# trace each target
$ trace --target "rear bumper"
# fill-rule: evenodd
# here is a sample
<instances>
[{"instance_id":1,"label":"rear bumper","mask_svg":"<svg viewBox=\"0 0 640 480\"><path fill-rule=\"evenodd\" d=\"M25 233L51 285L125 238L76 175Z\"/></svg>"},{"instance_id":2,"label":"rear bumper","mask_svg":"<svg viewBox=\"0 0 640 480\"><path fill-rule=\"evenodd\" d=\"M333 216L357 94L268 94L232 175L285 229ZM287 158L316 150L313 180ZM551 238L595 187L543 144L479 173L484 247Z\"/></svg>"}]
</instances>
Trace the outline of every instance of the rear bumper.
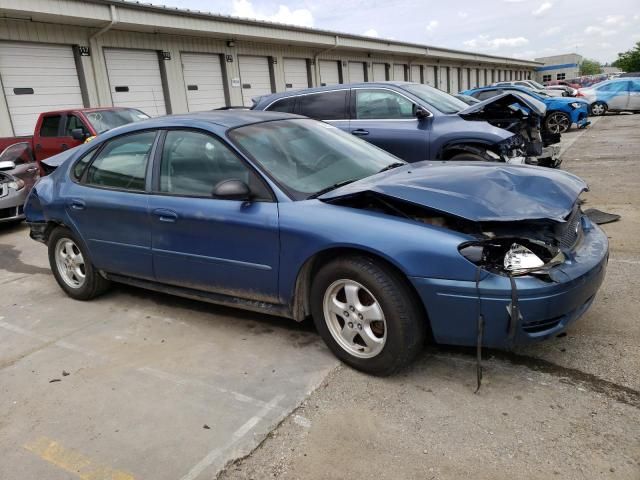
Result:
<instances>
[{"instance_id":1,"label":"rear bumper","mask_svg":"<svg viewBox=\"0 0 640 480\"><path fill-rule=\"evenodd\" d=\"M513 338L509 338L511 287L509 278L485 272L476 291L475 281L463 281L412 277L411 281L420 295L428 314L435 340L439 343L471 346L477 343L477 324L478 312L483 315L485 322L483 346L497 348L509 348L515 345L537 342L559 334L584 314L593 302L595 295L603 281L608 260L608 247L607 236L594 224L585 234L576 250L569 255L565 263L550 271L551 282L530 275L516 278L518 304L521 314Z\"/></svg>"}]
</instances>

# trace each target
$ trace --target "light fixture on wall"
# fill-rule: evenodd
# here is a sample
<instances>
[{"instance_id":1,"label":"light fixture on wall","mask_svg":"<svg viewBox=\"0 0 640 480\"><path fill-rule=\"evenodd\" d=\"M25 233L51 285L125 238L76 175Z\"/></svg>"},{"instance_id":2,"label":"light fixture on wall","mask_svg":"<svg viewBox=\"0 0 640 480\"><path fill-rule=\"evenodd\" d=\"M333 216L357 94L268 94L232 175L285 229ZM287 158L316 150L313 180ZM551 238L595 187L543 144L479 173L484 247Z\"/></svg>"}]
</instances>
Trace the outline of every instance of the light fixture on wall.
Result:
<instances>
[{"instance_id":1,"label":"light fixture on wall","mask_svg":"<svg viewBox=\"0 0 640 480\"><path fill-rule=\"evenodd\" d=\"M235 47L235 41L231 40L228 40L227 43L227 47L231 47L229 48Z\"/></svg>"}]
</instances>

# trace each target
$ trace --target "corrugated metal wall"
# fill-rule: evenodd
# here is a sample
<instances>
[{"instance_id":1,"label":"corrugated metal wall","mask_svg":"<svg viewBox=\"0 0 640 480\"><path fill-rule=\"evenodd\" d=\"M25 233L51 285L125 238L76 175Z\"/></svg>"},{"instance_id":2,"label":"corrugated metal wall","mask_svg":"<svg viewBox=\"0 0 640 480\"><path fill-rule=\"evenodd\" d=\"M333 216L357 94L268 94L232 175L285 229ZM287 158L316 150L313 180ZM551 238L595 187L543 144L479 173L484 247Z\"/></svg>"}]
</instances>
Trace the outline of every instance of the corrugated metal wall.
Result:
<instances>
[{"instance_id":1,"label":"corrugated metal wall","mask_svg":"<svg viewBox=\"0 0 640 480\"><path fill-rule=\"evenodd\" d=\"M388 65L392 73L394 65L412 65L415 72L422 70L425 83L434 84L445 91L459 86L457 81L451 78L451 74L457 75L461 68L479 68L481 73L479 83L484 84L483 68L500 68L504 72L505 65L492 65L485 63L471 63L453 59L449 60L424 58L424 63L413 57L393 55L393 47L387 54L341 48L319 54L324 48L316 48L247 41L235 41L234 46L229 47L226 41L212 38L132 32L114 29L90 41L90 37L97 29L77 26L60 25L17 20L0 19L0 40L90 47L90 56L79 56L79 74L90 106L112 106L112 97L104 55L105 48L118 48L157 51L166 80L167 110L176 113L188 112L189 106L181 59L183 53L207 53L220 55L229 104L235 106L243 104L238 57L246 55L268 57L273 85L276 91L285 91L284 57L302 58L309 62L310 84L320 85L319 65L321 60L337 62L343 72L342 82L348 81L347 69L350 62L361 62L366 70L366 79L373 80L373 63ZM9 113L4 96L0 94L0 136L13 136ZM265 37L273 34L273 27L265 28ZM350 40L349 46L358 47L356 40ZM309 42L313 34L306 33L304 39ZM221 22L221 31L231 27ZM523 70L523 76L529 75L532 70Z\"/></svg>"}]
</instances>

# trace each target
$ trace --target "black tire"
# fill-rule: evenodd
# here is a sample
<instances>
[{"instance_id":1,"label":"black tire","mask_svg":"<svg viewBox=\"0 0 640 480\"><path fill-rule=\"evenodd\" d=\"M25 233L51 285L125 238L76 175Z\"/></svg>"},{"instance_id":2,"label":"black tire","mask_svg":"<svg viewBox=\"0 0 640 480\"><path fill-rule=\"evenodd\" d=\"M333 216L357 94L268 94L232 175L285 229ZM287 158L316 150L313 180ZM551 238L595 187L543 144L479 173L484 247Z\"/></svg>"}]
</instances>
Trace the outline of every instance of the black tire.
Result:
<instances>
[{"instance_id":1,"label":"black tire","mask_svg":"<svg viewBox=\"0 0 640 480\"><path fill-rule=\"evenodd\" d=\"M92 299L104 293L110 287L110 282L99 274L91 262L87 250L84 245L69 229L60 226L55 228L48 237L48 253L50 266L53 274L56 280L59 285L67 295L74 299L83 301ZM84 282L81 286L75 288L66 283L63 279L63 274L59 271L58 264L56 260L56 249L58 245L63 240L71 240L82 255L84 262L83 264L85 277Z\"/></svg>"},{"instance_id":2,"label":"black tire","mask_svg":"<svg viewBox=\"0 0 640 480\"><path fill-rule=\"evenodd\" d=\"M571 117L567 114L563 112L556 111L548 113L544 121L544 126L547 131L553 134L561 134L566 132L570 129L572 124Z\"/></svg>"},{"instance_id":3,"label":"black tire","mask_svg":"<svg viewBox=\"0 0 640 480\"><path fill-rule=\"evenodd\" d=\"M601 101L597 101L590 105L590 114L593 116L600 116L604 115L607 111L609 106L605 103ZM594 110L595 107L595 112Z\"/></svg>"},{"instance_id":4,"label":"black tire","mask_svg":"<svg viewBox=\"0 0 640 480\"><path fill-rule=\"evenodd\" d=\"M427 324L426 316L414 293L402 276L381 262L361 255L336 259L323 266L316 272L311 289L311 309L315 325L326 344L339 359L356 369L370 374L382 376L393 374L411 362L424 346ZM386 340L381 351L371 358L358 358L340 345L333 336L325 319L324 306L325 295L334 283L343 279L358 282L371 293L383 312L386 324Z\"/></svg>"},{"instance_id":5,"label":"black tire","mask_svg":"<svg viewBox=\"0 0 640 480\"><path fill-rule=\"evenodd\" d=\"M482 156L483 155L468 152L465 152L456 154L449 159L451 161L490 161L490 160Z\"/></svg>"}]
</instances>

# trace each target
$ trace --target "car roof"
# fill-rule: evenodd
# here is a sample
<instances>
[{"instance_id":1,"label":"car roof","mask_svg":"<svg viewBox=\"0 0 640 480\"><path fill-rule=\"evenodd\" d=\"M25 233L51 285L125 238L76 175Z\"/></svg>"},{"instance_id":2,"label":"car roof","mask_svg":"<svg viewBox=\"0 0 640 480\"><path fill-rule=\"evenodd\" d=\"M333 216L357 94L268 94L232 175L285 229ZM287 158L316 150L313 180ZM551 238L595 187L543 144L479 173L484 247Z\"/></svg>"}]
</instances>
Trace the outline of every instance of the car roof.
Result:
<instances>
[{"instance_id":1,"label":"car roof","mask_svg":"<svg viewBox=\"0 0 640 480\"><path fill-rule=\"evenodd\" d=\"M51 114L62 114L71 112L86 113L105 111L133 110L139 110L139 109L128 107L112 107L107 106L103 107L79 108L69 108L57 110L52 110L41 113L48 115Z\"/></svg>"},{"instance_id":2,"label":"car roof","mask_svg":"<svg viewBox=\"0 0 640 480\"><path fill-rule=\"evenodd\" d=\"M256 103L269 99L270 100L275 100L281 98L303 94L345 89L361 87L365 87L369 88L376 87L387 87L392 86L399 87L420 83L405 81L382 81L380 82L362 82L338 84L294 90L293 90L260 96L255 98Z\"/></svg>"},{"instance_id":3,"label":"car roof","mask_svg":"<svg viewBox=\"0 0 640 480\"><path fill-rule=\"evenodd\" d=\"M197 112L183 114L171 115L153 118L128 125L147 128L153 127L158 128L180 125L186 125L190 121L201 123L207 123L223 127L228 129L246 125L269 121L289 119L298 119L307 118L298 115L279 112L267 111L237 110L217 110L213 111Z\"/></svg>"}]
</instances>

